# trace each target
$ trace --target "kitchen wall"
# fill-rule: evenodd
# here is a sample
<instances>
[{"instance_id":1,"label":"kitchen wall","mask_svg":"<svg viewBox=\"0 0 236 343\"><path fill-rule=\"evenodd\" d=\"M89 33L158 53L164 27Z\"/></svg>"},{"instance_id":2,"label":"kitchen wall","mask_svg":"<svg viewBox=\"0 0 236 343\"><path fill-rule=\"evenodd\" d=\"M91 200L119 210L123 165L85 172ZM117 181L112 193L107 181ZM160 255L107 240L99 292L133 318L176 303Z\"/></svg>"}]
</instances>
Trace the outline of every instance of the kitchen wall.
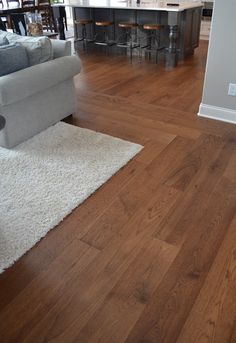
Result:
<instances>
[{"instance_id":1,"label":"kitchen wall","mask_svg":"<svg viewBox=\"0 0 236 343\"><path fill-rule=\"evenodd\" d=\"M236 123L236 97L230 96L228 94L229 83L236 83L236 22L235 18L236 8L236 0L214 0L214 7L211 30L207 63L202 101L199 110L199 115Z\"/></svg>"}]
</instances>

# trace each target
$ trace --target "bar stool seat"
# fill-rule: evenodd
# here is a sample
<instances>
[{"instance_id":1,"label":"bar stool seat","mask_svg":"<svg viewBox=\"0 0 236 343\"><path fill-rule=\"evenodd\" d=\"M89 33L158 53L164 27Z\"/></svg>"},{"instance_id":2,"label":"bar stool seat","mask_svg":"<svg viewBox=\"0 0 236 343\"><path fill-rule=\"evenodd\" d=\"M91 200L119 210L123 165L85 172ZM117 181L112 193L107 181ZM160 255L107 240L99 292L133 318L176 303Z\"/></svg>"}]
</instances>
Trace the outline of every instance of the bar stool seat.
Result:
<instances>
[{"instance_id":1,"label":"bar stool seat","mask_svg":"<svg viewBox=\"0 0 236 343\"><path fill-rule=\"evenodd\" d=\"M159 30L163 28L165 26L158 24L147 24L143 25L143 28L146 30Z\"/></svg>"},{"instance_id":2,"label":"bar stool seat","mask_svg":"<svg viewBox=\"0 0 236 343\"><path fill-rule=\"evenodd\" d=\"M96 21L95 24L97 26L106 27L114 25L115 24L111 21Z\"/></svg>"},{"instance_id":3,"label":"bar stool seat","mask_svg":"<svg viewBox=\"0 0 236 343\"><path fill-rule=\"evenodd\" d=\"M118 26L122 28L130 28L130 29L138 27L138 24L137 23L125 22L122 22L118 23Z\"/></svg>"},{"instance_id":4,"label":"bar stool seat","mask_svg":"<svg viewBox=\"0 0 236 343\"><path fill-rule=\"evenodd\" d=\"M92 24L93 22L93 20L89 19L77 19L74 21L76 25L83 25Z\"/></svg>"}]
</instances>

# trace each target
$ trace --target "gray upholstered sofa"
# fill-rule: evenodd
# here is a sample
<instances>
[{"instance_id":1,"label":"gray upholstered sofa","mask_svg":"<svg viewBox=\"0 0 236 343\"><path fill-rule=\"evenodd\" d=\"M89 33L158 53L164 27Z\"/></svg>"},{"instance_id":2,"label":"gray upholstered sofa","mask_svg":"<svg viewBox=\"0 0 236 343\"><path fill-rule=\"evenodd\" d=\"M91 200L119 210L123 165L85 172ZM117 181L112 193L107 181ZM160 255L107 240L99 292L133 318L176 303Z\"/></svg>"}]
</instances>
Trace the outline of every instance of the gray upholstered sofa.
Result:
<instances>
[{"instance_id":1,"label":"gray upholstered sofa","mask_svg":"<svg viewBox=\"0 0 236 343\"><path fill-rule=\"evenodd\" d=\"M80 72L81 66L78 56L71 56L71 49L70 42L53 40L49 43L52 44L53 59L46 62L31 66L25 69L0 77L0 117L3 117L1 121L6 123L0 131L0 146L10 148L22 142L73 113L75 110L75 99L73 77Z\"/></svg>"}]
</instances>

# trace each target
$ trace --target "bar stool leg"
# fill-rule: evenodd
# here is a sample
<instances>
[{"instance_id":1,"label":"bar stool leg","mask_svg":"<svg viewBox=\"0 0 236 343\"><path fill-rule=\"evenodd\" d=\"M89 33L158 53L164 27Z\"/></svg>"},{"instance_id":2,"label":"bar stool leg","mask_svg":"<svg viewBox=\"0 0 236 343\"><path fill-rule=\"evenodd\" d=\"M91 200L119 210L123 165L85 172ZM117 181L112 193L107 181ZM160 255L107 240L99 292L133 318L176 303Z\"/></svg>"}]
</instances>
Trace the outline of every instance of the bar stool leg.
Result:
<instances>
[{"instance_id":1,"label":"bar stool leg","mask_svg":"<svg viewBox=\"0 0 236 343\"><path fill-rule=\"evenodd\" d=\"M156 54L156 65L158 62L158 53L159 43L158 34L157 31L154 38L155 40Z\"/></svg>"},{"instance_id":2,"label":"bar stool leg","mask_svg":"<svg viewBox=\"0 0 236 343\"><path fill-rule=\"evenodd\" d=\"M149 62L151 59L151 54L152 40L152 32L151 30L148 36L148 50Z\"/></svg>"},{"instance_id":3,"label":"bar stool leg","mask_svg":"<svg viewBox=\"0 0 236 343\"><path fill-rule=\"evenodd\" d=\"M107 44L106 45L106 55L109 56L109 47L108 43L109 41L109 37L106 29L104 27L103 35L104 33L104 39Z\"/></svg>"},{"instance_id":4,"label":"bar stool leg","mask_svg":"<svg viewBox=\"0 0 236 343\"><path fill-rule=\"evenodd\" d=\"M141 33L141 30L140 30L138 38L139 49L138 52L139 63L143 62L142 61L142 43L141 45L142 39L140 31Z\"/></svg>"},{"instance_id":5,"label":"bar stool leg","mask_svg":"<svg viewBox=\"0 0 236 343\"><path fill-rule=\"evenodd\" d=\"M126 40L129 45L130 42L130 58L132 64L133 53L133 49L132 34L132 28L130 29L127 28L126 31Z\"/></svg>"},{"instance_id":6,"label":"bar stool leg","mask_svg":"<svg viewBox=\"0 0 236 343\"><path fill-rule=\"evenodd\" d=\"M160 33L158 30L155 35L156 52L156 65L158 62L158 56L160 45Z\"/></svg>"},{"instance_id":7,"label":"bar stool leg","mask_svg":"<svg viewBox=\"0 0 236 343\"><path fill-rule=\"evenodd\" d=\"M83 45L83 50L86 51L86 36L87 38L86 33L86 25L82 25L82 31Z\"/></svg>"},{"instance_id":8,"label":"bar stool leg","mask_svg":"<svg viewBox=\"0 0 236 343\"><path fill-rule=\"evenodd\" d=\"M140 45L138 56L139 58L139 63L143 62L142 61L142 49Z\"/></svg>"}]
</instances>

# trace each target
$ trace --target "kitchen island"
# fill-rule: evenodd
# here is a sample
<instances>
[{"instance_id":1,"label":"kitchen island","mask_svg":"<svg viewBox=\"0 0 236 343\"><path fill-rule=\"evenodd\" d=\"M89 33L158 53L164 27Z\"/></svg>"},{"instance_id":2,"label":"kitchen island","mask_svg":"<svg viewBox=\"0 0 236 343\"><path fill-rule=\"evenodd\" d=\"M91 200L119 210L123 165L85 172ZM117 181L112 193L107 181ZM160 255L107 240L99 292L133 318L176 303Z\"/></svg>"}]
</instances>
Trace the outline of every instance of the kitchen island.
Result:
<instances>
[{"instance_id":1,"label":"kitchen island","mask_svg":"<svg viewBox=\"0 0 236 343\"><path fill-rule=\"evenodd\" d=\"M119 34L118 23L121 22L134 21L139 24L140 32L143 25L148 23L164 25L165 28L161 35L161 42L164 47L166 52L165 57L165 62L167 67L175 67L179 60L183 60L189 55L194 53L194 49L198 46L199 42L202 7L202 2L161 1L141 1L138 4L137 1L115 0L68 0L67 5L71 7L73 14L73 20L89 18L93 20L94 25L90 27L87 34L92 39L98 29L95 25L95 21L110 21L114 22L114 26L109 33L112 39L116 40ZM75 24L75 39L80 35L79 29ZM178 6L173 5L177 2Z\"/></svg>"}]
</instances>

